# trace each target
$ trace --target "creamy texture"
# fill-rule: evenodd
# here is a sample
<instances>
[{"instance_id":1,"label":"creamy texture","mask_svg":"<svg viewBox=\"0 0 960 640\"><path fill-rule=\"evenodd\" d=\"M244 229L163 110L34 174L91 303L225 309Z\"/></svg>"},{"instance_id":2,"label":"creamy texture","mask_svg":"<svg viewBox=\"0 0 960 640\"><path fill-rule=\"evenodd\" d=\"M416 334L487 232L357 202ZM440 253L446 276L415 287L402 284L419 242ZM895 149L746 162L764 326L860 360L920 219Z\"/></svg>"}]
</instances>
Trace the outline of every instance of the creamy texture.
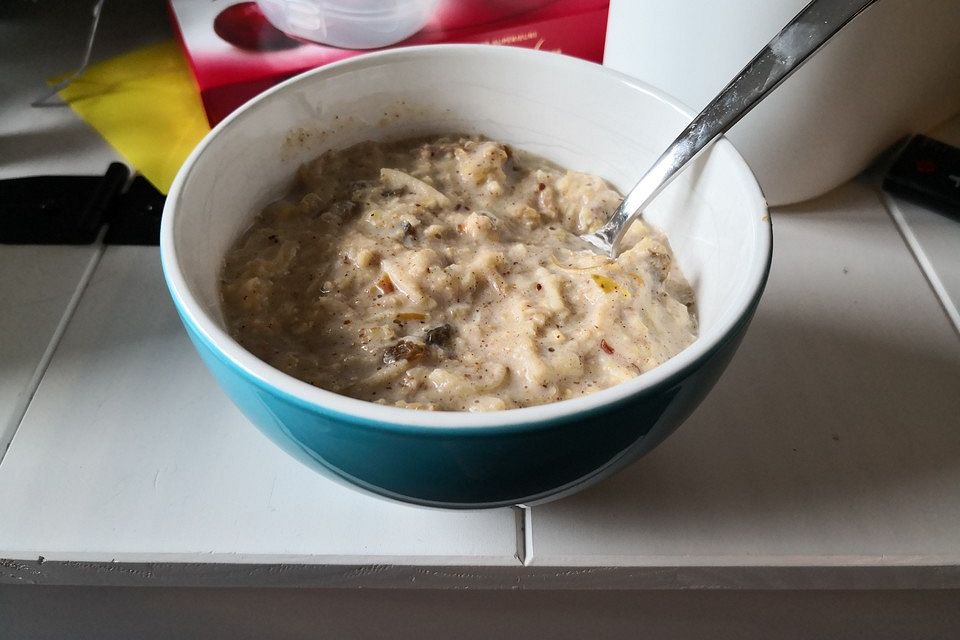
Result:
<instances>
[{"instance_id":1,"label":"creamy texture","mask_svg":"<svg viewBox=\"0 0 960 640\"><path fill-rule=\"evenodd\" d=\"M598 255L576 236L599 227L614 211L621 197L599 177L561 169L543 159L482 138L445 137L386 143L362 143L345 150L328 152L300 168L295 195L267 207L228 252L222 275L223 310L230 333L249 351L278 369L318 387L365 400L408 408L447 410L493 410L535 405L575 397L615 385L659 365L691 343L696 335L693 296L662 235L638 221L631 229L616 261Z\"/></svg>"}]
</instances>

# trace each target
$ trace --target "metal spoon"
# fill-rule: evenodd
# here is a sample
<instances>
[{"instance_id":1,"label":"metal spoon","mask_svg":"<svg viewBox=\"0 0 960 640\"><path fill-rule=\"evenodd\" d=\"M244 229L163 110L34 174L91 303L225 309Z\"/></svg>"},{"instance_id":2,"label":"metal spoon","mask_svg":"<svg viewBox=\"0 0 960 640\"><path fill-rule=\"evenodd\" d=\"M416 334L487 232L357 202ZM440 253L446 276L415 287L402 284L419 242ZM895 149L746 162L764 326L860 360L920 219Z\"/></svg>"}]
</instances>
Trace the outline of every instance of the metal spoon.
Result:
<instances>
[{"instance_id":1,"label":"metal spoon","mask_svg":"<svg viewBox=\"0 0 960 640\"><path fill-rule=\"evenodd\" d=\"M622 201L608 222L597 231L582 238L611 257L616 257L620 241L630 225L650 202L707 146L727 131L817 51L844 26L876 0L813 0L760 51L734 79L721 91L668 147Z\"/></svg>"}]
</instances>

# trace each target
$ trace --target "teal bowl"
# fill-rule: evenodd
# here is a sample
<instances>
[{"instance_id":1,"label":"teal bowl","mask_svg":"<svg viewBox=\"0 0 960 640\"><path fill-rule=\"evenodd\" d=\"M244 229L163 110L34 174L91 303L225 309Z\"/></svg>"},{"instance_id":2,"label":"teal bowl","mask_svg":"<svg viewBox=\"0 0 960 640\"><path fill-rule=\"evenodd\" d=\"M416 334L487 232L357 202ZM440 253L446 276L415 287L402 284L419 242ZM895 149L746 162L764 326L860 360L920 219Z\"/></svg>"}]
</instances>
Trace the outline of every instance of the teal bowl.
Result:
<instances>
[{"instance_id":1,"label":"teal bowl","mask_svg":"<svg viewBox=\"0 0 960 640\"><path fill-rule=\"evenodd\" d=\"M713 386L737 348L761 296L771 260L771 228L763 196L748 167L727 140L720 140L658 198L644 218L667 233L679 263L696 291L700 335L688 348L658 367L622 384L584 397L533 407L493 412L427 412L383 406L321 390L276 370L246 351L226 333L218 295L219 272L226 251L262 207L284 194L298 165L320 153L370 139L384 140L434 133L479 133L540 155L569 168L598 174L625 191L690 119L690 113L671 98L635 80L594 64L555 54L505 47L451 45L400 49L361 56L303 74L268 91L224 120L201 142L182 167L167 198L161 234L161 256L169 290L189 336L207 367L247 418L283 450L320 472L382 496L414 504L451 508L478 508L542 502L572 493L617 471L652 449L684 421Z\"/></svg>"}]
</instances>

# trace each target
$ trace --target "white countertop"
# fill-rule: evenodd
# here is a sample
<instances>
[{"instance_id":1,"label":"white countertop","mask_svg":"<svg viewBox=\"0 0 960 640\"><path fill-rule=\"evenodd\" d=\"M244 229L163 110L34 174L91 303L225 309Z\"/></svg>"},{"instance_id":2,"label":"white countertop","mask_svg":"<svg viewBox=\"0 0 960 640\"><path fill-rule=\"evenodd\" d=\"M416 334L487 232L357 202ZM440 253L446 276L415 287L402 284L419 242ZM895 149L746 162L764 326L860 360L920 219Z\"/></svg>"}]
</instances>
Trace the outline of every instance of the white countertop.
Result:
<instances>
[{"instance_id":1,"label":"white countertop","mask_svg":"<svg viewBox=\"0 0 960 640\"><path fill-rule=\"evenodd\" d=\"M0 559L0 583L95 584L319 584L369 586L616 588L635 586L884 586L923 587L960 586L960 336L956 304L960 299L960 221L886 198L865 177L812 202L774 210L774 260L770 280L753 324L727 372L697 412L659 448L614 478L573 497L530 509L448 512L395 504L354 491L313 473L275 448L241 416L209 376L185 337L163 284L156 247L0 247L0 362L0 452L10 443L0 462ZM26 105L46 76L70 67L74 57L49 53L42 64L23 69L13 92L0 91L0 178L39 173L102 172L113 153L66 109L29 110ZM0 30L3 46L43 47L43 39L20 25L15 39ZM960 144L960 124L943 129L940 137ZM53 129L63 145L39 144ZM141 30L124 44L150 41ZM124 49L112 43L100 55Z\"/></svg>"}]
</instances>

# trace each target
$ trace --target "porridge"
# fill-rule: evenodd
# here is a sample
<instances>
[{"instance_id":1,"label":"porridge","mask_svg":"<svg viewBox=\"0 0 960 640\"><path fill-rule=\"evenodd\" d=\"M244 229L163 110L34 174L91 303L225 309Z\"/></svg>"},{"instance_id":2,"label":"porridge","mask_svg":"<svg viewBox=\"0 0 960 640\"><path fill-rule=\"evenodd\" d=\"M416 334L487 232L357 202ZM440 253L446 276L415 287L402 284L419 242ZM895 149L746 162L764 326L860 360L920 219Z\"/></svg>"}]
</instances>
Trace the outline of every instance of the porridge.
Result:
<instances>
[{"instance_id":1,"label":"porridge","mask_svg":"<svg viewBox=\"0 0 960 640\"><path fill-rule=\"evenodd\" d=\"M229 333L250 352L280 370L318 387L356 398L406 408L445 410L494 410L530 406L576 397L615 385L659 365L694 341L697 330L692 291L673 260L666 238L639 220L632 226L615 261L597 254L576 236L596 229L610 216L622 197L599 177L562 169L543 159L484 138L448 136L383 143L368 142L325 154L300 168L294 195L267 207L227 253L220 290Z\"/></svg>"}]
</instances>

